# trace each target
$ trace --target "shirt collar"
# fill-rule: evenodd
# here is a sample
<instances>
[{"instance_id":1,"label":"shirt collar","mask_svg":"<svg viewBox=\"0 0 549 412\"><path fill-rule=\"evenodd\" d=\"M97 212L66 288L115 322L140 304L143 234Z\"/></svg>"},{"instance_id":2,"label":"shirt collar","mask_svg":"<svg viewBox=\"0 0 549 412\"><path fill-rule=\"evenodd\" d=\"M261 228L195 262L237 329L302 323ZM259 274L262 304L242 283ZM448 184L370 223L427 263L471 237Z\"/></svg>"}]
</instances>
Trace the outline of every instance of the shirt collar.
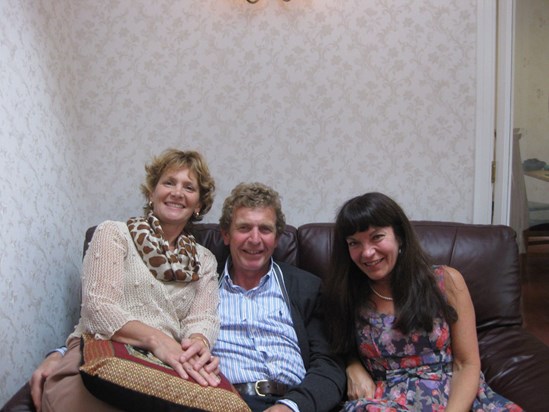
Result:
<instances>
[{"instance_id":1,"label":"shirt collar","mask_svg":"<svg viewBox=\"0 0 549 412\"><path fill-rule=\"evenodd\" d=\"M239 286L234 284L230 275L229 269L232 264L232 260L230 256L226 260L221 278L222 282L226 283L229 286L234 288ZM274 273L274 261L271 256L269 268L266 274L262 276L262 277L258 285L254 289L260 288L271 278Z\"/></svg>"}]
</instances>

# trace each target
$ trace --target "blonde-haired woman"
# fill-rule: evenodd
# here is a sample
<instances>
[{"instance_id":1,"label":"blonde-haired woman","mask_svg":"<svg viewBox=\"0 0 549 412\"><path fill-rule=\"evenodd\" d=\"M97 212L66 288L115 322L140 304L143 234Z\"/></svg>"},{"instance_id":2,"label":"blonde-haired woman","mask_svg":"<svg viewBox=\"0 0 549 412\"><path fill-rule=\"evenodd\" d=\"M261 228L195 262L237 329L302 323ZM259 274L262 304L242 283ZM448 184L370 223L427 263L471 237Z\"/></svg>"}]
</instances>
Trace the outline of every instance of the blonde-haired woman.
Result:
<instances>
[{"instance_id":1,"label":"blonde-haired woman","mask_svg":"<svg viewBox=\"0 0 549 412\"><path fill-rule=\"evenodd\" d=\"M125 222L105 221L96 228L83 262L82 291L83 300L81 317L74 331L67 340L68 351L53 374L46 381L41 405L43 411L99 411L116 410L112 406L94 397L86 389L79 374L80 354L80 337L85 333L92 334L97 339L109 339L145 349L170 366L184 379L191 377L201 384L217 386L219 360L211 355L210 349L217 337L219 329L218 307L217 264L215 257L210 251L198 244L188 230L190 224L201 219L212 207L215 185L203 156L196 152L170 149L155 158L145 168L147 175L141 189L146 201L144 216L129 219Z\"/></svg>"}]
</instances>

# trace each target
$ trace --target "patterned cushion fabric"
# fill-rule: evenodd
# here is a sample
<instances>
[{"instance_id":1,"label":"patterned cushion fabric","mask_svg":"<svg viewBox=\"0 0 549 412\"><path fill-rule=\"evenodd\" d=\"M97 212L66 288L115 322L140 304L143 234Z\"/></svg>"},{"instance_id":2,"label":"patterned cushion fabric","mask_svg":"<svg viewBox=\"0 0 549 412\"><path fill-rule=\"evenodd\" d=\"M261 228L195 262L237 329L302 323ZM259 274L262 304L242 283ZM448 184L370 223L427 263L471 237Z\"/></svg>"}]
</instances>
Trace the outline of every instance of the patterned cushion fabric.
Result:
<instances>
[{"instance_id":1,"label":"patterned cushion fabric","mask_svg":"<svg viewBox=\"0 0 549 412\"><path fill-rule=\"evenodd\" d=\"M227 379L221 375L221 382L218 387L203 387L190 378L186 380L182 379L172 368L164 364L149 352L132 346L108 340L96 340L90 335L83 335L81 342L82 360L80 371L85 386L93 395L114 406L126 411L171 411L249 412L250 409Z\"/></svg>"}]
</instances>

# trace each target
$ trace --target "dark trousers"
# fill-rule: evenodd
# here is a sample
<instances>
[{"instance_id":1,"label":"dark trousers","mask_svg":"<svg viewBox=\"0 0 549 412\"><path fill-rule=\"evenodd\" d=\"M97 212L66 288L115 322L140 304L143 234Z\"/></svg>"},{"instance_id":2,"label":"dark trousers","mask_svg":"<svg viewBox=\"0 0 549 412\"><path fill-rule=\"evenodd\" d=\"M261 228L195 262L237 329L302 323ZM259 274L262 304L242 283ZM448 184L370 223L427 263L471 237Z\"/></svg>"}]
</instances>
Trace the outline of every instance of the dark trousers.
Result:
<instances>
[{"instance_id":1,"label":"dark trousers","mask_svg":"<svg viewBox=\"0 0 549 412\"><path fill-rule=\"evenodd\" d=\"M241 395L243 399L248 405L253 412L261 412L273 405L274 405L276 401L280 399L280 397L271 395L261 396Z\"/></svg>"}]
</instances>

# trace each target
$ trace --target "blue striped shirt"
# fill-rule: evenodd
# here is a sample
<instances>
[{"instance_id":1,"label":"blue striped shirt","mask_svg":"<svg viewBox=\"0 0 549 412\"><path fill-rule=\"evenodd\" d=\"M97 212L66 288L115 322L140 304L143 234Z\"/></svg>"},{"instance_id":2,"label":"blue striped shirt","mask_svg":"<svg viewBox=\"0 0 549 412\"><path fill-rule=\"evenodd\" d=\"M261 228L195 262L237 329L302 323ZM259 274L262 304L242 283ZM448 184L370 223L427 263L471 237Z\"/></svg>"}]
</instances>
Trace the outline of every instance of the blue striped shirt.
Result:
<instances>
[{"instance_id":1,"label":"blue striped shirt","mask_svg":"<svg viewBox=\"0 0 549 412\"><path fill-rule=\"evenodd\" d=\"M306 374L296 334L289 309L276 276L274 267L277 263L272 262L269 272L261 278L258 286L250 290L235 285L229 275L227 262L220 283L220 332L212 353L221 359L220 369L232 384L251 382L264 379L274 380L289 385L298 385ZM283 282L282 275L279 279Z\"/></svg>"}]
</instances>

